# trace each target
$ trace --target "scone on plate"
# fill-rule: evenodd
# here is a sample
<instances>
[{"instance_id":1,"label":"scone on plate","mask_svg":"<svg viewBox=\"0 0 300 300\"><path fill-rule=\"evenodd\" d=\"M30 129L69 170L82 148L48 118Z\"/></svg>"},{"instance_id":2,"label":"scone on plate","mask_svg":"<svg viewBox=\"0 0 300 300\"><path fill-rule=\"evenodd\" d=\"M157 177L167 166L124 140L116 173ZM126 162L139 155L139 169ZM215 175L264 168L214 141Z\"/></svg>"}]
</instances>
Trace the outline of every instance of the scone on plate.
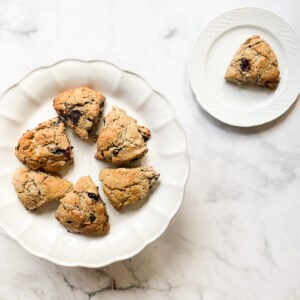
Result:
<instances>
[{"instance_id":1,"label":"scone on plate","mask_svg":"<svg viewBox=\"0 0 300 300\"><path fill-rule=\"evenodd\" d=\"M95 235L101 235L108 232L110 227L109 222L109 218L106 211L106 207L104 203L101 199L97 188L89 176L85 176L80 178L73 189L61 199L61 203L56 213L56 218L62 225L66 227L69 232L90 234Z\"/></svg>"},{"instance_id":2,"label":"scone on plate","mask_svg":"<svg viewBox=\"0 0 300 300\"><path fill-rule=\"evenodd\" d=\"M278 61L276 55L270 45L263 39L257 35L254 35L245 41L241 46L236 53L227 69L225 76L225 80L238 84L242 84L247 83L254 84L259 86L268 87L272 89L276 88L280 80L280 72L278 68Z\"/></svg>"},{"instance_id":3,"label":"scone on plate","mask_svg":"<svg viewBox=\"0 0 300 300\"><path fill-rule=\"evenodd\" d=\"M151 137L149 128L137 125L137 121L127 115L124 110L114 107L112 110L104 119L104 125L101 127L97 143L97 152L95 156L99 160L110 162L116 164L126 164L142 157L148 150L145 142Z\"/></svg>"},{"instance_id":4,"label":"scone on plate","mask_svg":"<svg viewBox=\"0 0 300 300\"><path fill-rule=\"evenodd\" d=\"M56 172L73 163L73 155L70 143L67 136L65 126L60 118L56 117L40 124L35 129L26 131L20 139L15 149L15 153L18 159L31 169L34 170L42 169L51 172Z\"/></svg>"},{"instance_id":5,"label":"scone on plate","mask_svg":"<svg viewBox=\"0 0 300 300\"><path fill-rule=\"evenodd\" d=\"M102 182L104 192L107 197L115 209L120 210L125 206L131 205L137 202L148 195L150 190L156 183L160 175L151 167L139 167L137 168L129 168L107 169L103 169L100 173L100 179Z\"/></svg>"},{"instance_id":6,"label":"scone on plate","mask_svg":"<svg viewBox=\"0 0 300 300\"><path fill-rule=\"evenodd\" d=\"M101 93L86 87L80 87L63 92L56 97L53 102L53 105L58 114L64 119L66 123L81 139L86 140L95 140L99 123L102 113L105 101L105 96Z\"/></svg>"},{"instance_id":7,"label":"scone on plate","mask_svg":"<svg viewBox=\"0 0 300 300\"><path fill-rule=\"evenodd\" d=\"M13 184L18 196L20 202L24 205L26 209L32 211L48 203L48 202L60 200L66 193L70 191L73 185L72 183L55 175L50 174L38 171L33 171L25 167L19 167L15 172L13 178Z\"/></svg>"}]
</instances>

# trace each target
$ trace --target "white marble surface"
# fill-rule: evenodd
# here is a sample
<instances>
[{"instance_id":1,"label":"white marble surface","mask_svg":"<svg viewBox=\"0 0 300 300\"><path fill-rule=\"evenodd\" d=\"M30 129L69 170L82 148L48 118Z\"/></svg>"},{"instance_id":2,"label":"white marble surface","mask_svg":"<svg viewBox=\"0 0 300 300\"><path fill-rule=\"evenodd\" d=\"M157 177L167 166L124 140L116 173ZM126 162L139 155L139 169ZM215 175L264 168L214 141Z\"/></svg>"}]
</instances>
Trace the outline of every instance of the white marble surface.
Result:
<instances>
[{"instance_id":1,"label":"white marble surface","mask_svg":"<svg viewBox=\"0 0 300 300\"><path fill-rule=\"evenodd\" d=\"M245 130L228 127L210 118L195 102L187 81L186 64L193 43L199 31L212 18L220 13L233 7L256 6L267 8L282 16L300 33L300 2L296 0L243 1L151 0L91 0L87 1L67 0L0 0L0 93L20 79L33 68L53 63L64 58L103 59L140 74L156 89L166 96L172 102L188 136L191 161L191 172L183 205L164 235L134 258L100 269L71 268L61 267L32 256L4 234L0 234L0 299L191 299L214 300L300 300L300 294L300 170L299 103L285 117L271 126Z\"/></svg>"}]
</instances>

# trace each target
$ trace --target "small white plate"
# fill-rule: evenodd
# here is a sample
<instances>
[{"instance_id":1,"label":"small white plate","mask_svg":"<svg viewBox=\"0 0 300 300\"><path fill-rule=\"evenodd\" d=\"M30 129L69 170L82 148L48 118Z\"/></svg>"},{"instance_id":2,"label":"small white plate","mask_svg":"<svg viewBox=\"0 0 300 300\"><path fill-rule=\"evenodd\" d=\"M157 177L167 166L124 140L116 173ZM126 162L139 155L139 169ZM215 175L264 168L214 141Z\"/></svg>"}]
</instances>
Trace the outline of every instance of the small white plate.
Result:
<instances>
[{"instance_id":1,"label":"small white plate","mask_svg":"<svg viewBox=\"0 0 300 300\"><path fill-rule=\"evenodd\" d=\"M0 103L0 183L1 187L0 224L6 232L31 253L61 265L73 266L99 267L133 256L162 234L179 208L183 198L185 185L188 177L189 167L186 138L184 131L178 123L170 104L159 94L150 88L142 78L132 73L124 71L109 63L101 61L90 61L66 60L47 67L34 70L20 82L8 90L3 96ZM100 169L110 166L95 159L96 145L82 141L68 129L68 135L74 148L75 165L65 173L64 177L74 182L84 175L90 175L98 186L102 197L106 203L111 225L110 233L103 237L92 237L69 233L55 220L54 213L59 203L52 203L34 212L27 212L18 200L11 181L13 173L21 163L15 158L14 147L23 132L56 115L52 105L53 98L60 92L78 86L87 86L106 93L105 115L115 105L126 110L128 114L150 129L152 136L148 143L148 152L140 164L151 165L160 172L161 176L158 184L148 199L122 213L115 211L109 203L103 193L98 177Z\"/></svg>"},{"instance_id":2,"label":"small white plate","mask_svg":"<svg viewBox=\"0 0 300 300\"><path fill-rule=\"evenodd\" d=\"M269 11L257 8L243 8L227 12L219 16L211 22L207 26L200 34L192 51L188 66L189 77L190 83L198 101L203 108L214 117L227 124L245 127L259 125L269 122L282 115L296 100L300 87L300 45L298 37L291 27L282 19ZM238 86L225 81L224 76L227 67L240 45L254 34L258 34L268 42L274 50L278 58L281 80L277 88L273 90L266 88L250 86Z\"/></svg>"}]
</instances>

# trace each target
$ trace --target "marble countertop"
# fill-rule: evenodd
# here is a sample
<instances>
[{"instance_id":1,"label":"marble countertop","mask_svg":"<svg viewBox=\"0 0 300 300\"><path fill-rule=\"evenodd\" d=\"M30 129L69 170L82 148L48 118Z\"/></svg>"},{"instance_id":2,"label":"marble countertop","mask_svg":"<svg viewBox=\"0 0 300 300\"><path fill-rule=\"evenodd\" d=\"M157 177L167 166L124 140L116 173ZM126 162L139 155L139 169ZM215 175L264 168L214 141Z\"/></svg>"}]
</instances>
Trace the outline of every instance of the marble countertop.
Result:
<instances>
[{"instance_id":1,"label":"marble countertop","mask_svg":"<svg viewBox=\"0 0 300 300\"><path fill-rule=\"evenodd\" d=\"M212 119L197 105L188 83L186 65L192 46L199 32L213 17L230 8L246 6L259 6L270 10L282 16L300 33L299 0L240 1L154 0L88 0L44 0L0 0L0 93L5 90L34 68L53 63L64 58L99 59L108 60L124 68L138 73L171 101L188 136L191 165L191 171L182 207L164 234L134 258L99 269L71 268L58 266L30 255L1 231L0 238L0 299L181 299L222 300L300 300L300 199L300 140L299 136L300 108L298 103L284 117L270 125L252 129L240 129L227 126Z\"/></svg>"}]
</instances>

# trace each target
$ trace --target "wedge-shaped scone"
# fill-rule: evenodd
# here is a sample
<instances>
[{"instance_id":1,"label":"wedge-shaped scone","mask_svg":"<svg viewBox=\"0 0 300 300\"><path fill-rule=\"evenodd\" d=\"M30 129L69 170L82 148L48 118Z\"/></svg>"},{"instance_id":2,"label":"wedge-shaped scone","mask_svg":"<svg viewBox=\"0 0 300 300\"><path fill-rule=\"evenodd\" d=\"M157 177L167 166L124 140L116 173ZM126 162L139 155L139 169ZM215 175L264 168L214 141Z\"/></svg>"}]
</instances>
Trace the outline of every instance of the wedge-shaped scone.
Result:
<instances>
[{"instance_id":1,"label":"wedge-shaped scone","mask_svg":"<svg viewBox=\"0 0 300 300\"><path fill-rule=\"evenodd\" d=\"M244 84L244 83L257 85L259 86L268 87L272 89L276 88L280 80L280 72L278 68L278 60L271 46L263 39L257 35L254 35L245 41L238 50L227 69L225 76L225 80L238 84Z\"/></svg>"},{"instance_id":2,"label":"wedge-shaped scone","mask_svg":"<svg viewBox=\"0 0 300 300\"><path fill-rule=\"evenodd\" d=\"M26 131L20 139L17 146L16 145L15 153L18 159L33 170L43 169L43 170L51 172L56 172L73 163L73 156L71 146L67 136L64 123L58 117L49 120L38 125L35 129Z\"/></svg>"},{"instance_id":3,"label":"wedge-shaped scone","mask_svg":"<svg viewBox=\"0 0 300 300\"><path fill-rule=\"evenodd\" d=\"M64 119L66 123L81 139L86 140L95 140L98 127L99 123L102 113L105 101L105 96L101 93L86 87L80 87L63 92L56 97L53 102L53 105L58 114Z\"/></svg>"},{"instance_id":4,"label":"wedge-shaped scone","mask_svg":"<svg viewBox=\"0 0 300 300\"><path fill-rule=\"evenodd\" d=\"M98 189L94 184L92 180L88 175L80 178L73 189L61 199L61 203L56 213L56 218L62 225L66 227L69 232L90 234L95 235L101 235L108 232L110 227L109 224L109 218L106 211L106 207L99 195Z\"/></svg>"},{"instance_id":5,"label":"wedge-shaped scone","mask_svg":"<svg viewBox=\"0 0 300 300\"><path fill-rule=\"evenodd\" d=\"M25 167L19 167L15 172L13 178L13 184L18 196L20 202L24 205L26 209L31 211L36 209L48 203L48 202L60 200L66 193L70 191L73 185L72 183L55 175L42 172L38 171L33 171Z\"/></svg>"},{"instance_id":6,"label":"wedge-shaped scone","mask_svg":"<svg viewBox=\"0 0 300 300\"><path fill-rule=\"evenodd\" d=\"M104 119L104 124L100 130L99 137L97 143L97 152L95 156L98 159L116 164L127 164L134 160L141 158L148 150L145 142L150 138L151 134L149 129L143 126L139 126L135 120L127 115L124 111L114 106L113 109Z\"/></svg>"},{"instance_id":7,"label":"wedge-shaped scone","mask_svg":"<svg viewBox=\"0 0 300 300\"><path fill-rule=\"evenodd\" d=\"M125 206L134 204L149 194L149 190L155 185L160 175L151 167L139 167L137 168L129 168L107 169L103 169L100 173L100 179L102 182L104 192L107 197L115 209L120 210Z\"/></svg>"}]
</instances>

